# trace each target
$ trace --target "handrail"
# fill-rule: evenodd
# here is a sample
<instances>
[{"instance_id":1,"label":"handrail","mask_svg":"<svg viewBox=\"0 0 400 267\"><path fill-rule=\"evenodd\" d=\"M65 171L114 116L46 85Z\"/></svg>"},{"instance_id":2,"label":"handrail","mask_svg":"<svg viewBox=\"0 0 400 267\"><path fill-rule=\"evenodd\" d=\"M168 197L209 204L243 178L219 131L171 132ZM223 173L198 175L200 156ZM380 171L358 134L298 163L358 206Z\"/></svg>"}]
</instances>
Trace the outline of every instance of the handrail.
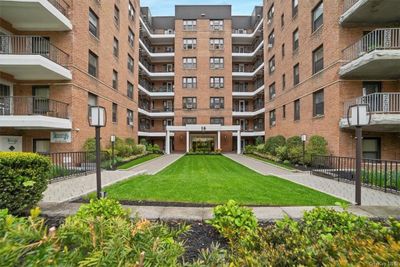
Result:
<instances>
[{"instance_id":1,"label":"handrail","mask_svg":"<svg viewBox=\"0 0 400 267\"><path fill-rule=\"evenodd\" d=\"M348 109L351 105L358 104L368 104L370 108L371 113L378 114L388 114L392 113L396 114L400 113L400 93L374 93L367 95L352 99L344 103L344 116L346 119Z\"/></svg>"}]
</instances>

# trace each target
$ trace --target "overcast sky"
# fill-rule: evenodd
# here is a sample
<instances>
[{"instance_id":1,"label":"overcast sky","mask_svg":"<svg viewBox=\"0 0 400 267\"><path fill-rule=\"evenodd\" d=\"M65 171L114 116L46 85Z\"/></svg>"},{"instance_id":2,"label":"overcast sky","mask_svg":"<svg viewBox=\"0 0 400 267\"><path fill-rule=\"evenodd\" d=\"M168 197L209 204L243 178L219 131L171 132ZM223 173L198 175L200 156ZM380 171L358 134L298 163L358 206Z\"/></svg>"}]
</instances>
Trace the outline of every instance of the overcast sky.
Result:
<instances>
[{"instance_id":1,"label":"overcast sky","mask_svg":"<svg viewBox=\"0 0 400 267\"><path fill-rule=\"evenodd\" d=\"M250 15L253 10L254 6L258 5L262 5L262 0L209 0L195 1L197 0L140 0L141 6L149 6L153 16L173 16L175 12L175 5L208 5L206 4L215 5L222 5L220 4L232 5L232 11L233 15Z\"/></svg>"}]
</instances>

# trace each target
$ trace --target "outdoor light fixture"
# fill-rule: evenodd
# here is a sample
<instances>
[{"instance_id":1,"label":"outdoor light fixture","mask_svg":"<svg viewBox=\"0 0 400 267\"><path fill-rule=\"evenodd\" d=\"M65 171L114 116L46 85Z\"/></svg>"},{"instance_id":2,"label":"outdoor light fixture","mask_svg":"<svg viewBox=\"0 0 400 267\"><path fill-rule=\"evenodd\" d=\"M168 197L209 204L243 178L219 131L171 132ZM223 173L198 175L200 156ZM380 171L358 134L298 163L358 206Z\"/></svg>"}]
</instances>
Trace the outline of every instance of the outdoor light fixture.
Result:
<instances>
[{"instance_id":1,"label":"outdoor light fixture","mask_svg":"<svg viewBox=\"0 0 400 267\"><path fill-rule=\"evenodd\" d=\"M112 152L112 161L111 165L113 166L111 166L114 171L115 167L114 169L115 165L115 147L116 137L117 136L113 135L110 137Z\"/></svg>"},{"instance_id":2,"label":"outdoor light fixture","mask_svg":"<svg viewBox=\"0 0 400 267\"><path fill-rule=\"evenodd\" d=\"M357 205L361 205L361 176L362 154L362 127L370 124L371 119L370 108L368 104L357 104L349 107L347 113L347 119L349 127L355 127L356 131L356 157L355 190L355 201Z\"/></svg>"},{"instance_id":3,"label":"outdoor light fixture","mask_svg":"<svg viewBox=\"0 0 400 267\"><path fill-rule=\"evenodd\" d=\"M305 166L305 144L307 140L307 136L306 134L302 134L301 137L302 144L303 160L303 166Z\"/></svg>"}]
</instances>

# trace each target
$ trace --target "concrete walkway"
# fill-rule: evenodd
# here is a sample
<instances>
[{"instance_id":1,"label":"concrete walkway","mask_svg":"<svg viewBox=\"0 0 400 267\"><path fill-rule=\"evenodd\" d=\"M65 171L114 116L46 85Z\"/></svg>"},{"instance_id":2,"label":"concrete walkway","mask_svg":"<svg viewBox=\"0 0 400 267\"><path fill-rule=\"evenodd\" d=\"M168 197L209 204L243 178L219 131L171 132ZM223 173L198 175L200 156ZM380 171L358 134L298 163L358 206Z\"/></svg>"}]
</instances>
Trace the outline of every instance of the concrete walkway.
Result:
<instances>
[{"instance_id":1,"label":"concrete walkway","mask_svg":"<svg viewBox=\"0 0 400 267\"><path fill-rule=\"evenodd\" d=\"M76 199L96 190L96 174L89 174L91 175L77 177L57 182L50 184L44 194L42 202L59 203ZM107 186L134 176L145 174L153 175L159 172L180 158L183 155L174 154L169 155L165 155L143 163L129 170L105 171L102 172L102 187Z\"/></svg>"},{"instance_id":2,"label":"concrete walkway","mask_svg":"<svg viewBox=\"0 0 400 267\"><path fill-rule=\"evenodd\" d=\"M294 172L283 169L267 163L263 161L248 157L244 155L230 154L226 154L225 156L263 175L274 175L285 179L317 190L349 201L349 202L354 203L355 197L355 189L353 184L346 183L331 179L324 178L317 176L315 176L305 172ZM364 187L362 189L362 205L371 206L400 206L400 195L397 195Z\"/></svg>"}]
</instances>

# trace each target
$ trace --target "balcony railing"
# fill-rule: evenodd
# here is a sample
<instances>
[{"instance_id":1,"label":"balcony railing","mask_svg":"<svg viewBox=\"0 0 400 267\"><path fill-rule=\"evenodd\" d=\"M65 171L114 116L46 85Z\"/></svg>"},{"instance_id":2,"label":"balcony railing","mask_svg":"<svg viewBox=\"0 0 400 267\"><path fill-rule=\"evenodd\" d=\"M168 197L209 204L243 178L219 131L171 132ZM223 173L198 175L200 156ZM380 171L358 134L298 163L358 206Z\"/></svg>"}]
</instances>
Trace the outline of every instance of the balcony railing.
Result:
<instances>
[{"instance_id":1,"label":"balcony railing","mask_svg":"<svg viewBox=\"0 0 400 267\"><path fill-rule=\"evenodd\" d=\"M348 10L358 2L360 1L358 0L345 0L344 2L343 13L344 13Z\"/></svg>"},{"instance_id":2,"label":"balcony railing","mask_svg":"<svg viewBox=\"0 0 400 267\"><path fill-rule=\"evenodd\" d=\"M11 96L7 97L0 97L0 116L15 116L34 115L38 115L65 119L69 119L68 110L68 104L58 101L50 99L38 97L26 96Z\"/></svg>"},{"instance_id":3,"label":"balcony railing","mask_svg":"<svg viewBox=\"0 0 400 267\"><path fill-rule=\"evenodd\" d=\"M348 64L347 63L363 56L366 54L376 50L387 50L400 49L400 28L384 28L382 29L377 29L371 32L366 35L359 41L343 50L343 58L345 62L344 64Z\"/></svg>"},{"instance_id":4,"label":"balcony railing","mask_svg":"<svg viewBox=\"0 0 400 267\"><path fill-rule=\"evenodd\" d=\"M56 63L65 67L69 64L69 55L55 46L51 44L48 40L42 37L38 36L23 36L19 35L11 36L4 36L0 35L0 54L15 55L39 55L44 57Z\"/></svg>"},{"instance_id":5,"label":"balcony railing","mask_svg":"<svg viewBox=\"0 0 400 267\"><path fill-rule=\"evenodd\" d=\"M66 1L62 0L46 0L49 2L55 7L57 8L57 10L61 12L64 16L68 17L68 14L70 6Z\"/></svg>"},{"instance_id":6,"label":"balcony railing","mask_svg":"<svg viewBox=\"0 0 400 267\"><path fill-rule=\"evenodd\" d=\"M258 47L261 43L263 41L263 37L261 37L255 44L247 46L234 45L232 48L232 53L244 53L242 54L249 53L253 53Z\"/></svg>"},{"instance_id":7,"label":"balcony railing","mask_svg":"<svg viewBox=\"0 0 400 267\"><path fill-rule=\"evenodd\" d=\"M348 109L351 105L358 104L368 104L372 113L377 114L400 114L400 93L375 93L353 99L344 103L344 116L346 119Z\"/></svg>"},{"instance_id":8,"label":"balcony railing","mask_svg":"<svg viewBox=\"0 0 400 267\"><path fill-rule=\"evenodd\" d=\"M140 108L148 112L155 113L172 112L174 112L174 108L172 107L165 107L161 109L157 109L151 108L145 105L139 105L139 109Z\"/></svg>"}]
</instances>

